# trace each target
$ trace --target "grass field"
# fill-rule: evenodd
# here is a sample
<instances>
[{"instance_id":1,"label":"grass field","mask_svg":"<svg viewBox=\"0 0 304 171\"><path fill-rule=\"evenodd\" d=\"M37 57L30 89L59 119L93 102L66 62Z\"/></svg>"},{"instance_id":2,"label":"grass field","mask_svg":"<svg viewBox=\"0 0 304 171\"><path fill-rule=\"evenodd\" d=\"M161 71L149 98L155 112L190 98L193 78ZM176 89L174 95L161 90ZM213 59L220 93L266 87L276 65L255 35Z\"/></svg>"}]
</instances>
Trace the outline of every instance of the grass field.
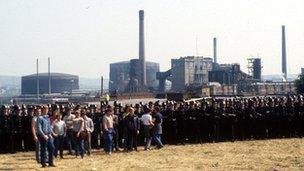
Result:
<instances>
[{"instance_id":1,"label":"grass field","mask_svg":"<svg viewBox=\"0 0 304 171\"><path fill-rule=\"evenodd\" d=\"M281 170L304 170L304 139L284 139L282 140L248 141L240 142L211 143L199 145L171 146L167 146L160 150L143 151L141 147L139 152L123 153L124 152L115 153L110 156L106 155L101 151L95 151L91 156L87 156L83 159L77 158L73 156L65 156L65 159L55 159L56 168L43 168L35 162L33 152L0 155L0 170L87 170L142 170L146 171L151 170L272 170L275 168Z\"/></svg>"}]
</instances>

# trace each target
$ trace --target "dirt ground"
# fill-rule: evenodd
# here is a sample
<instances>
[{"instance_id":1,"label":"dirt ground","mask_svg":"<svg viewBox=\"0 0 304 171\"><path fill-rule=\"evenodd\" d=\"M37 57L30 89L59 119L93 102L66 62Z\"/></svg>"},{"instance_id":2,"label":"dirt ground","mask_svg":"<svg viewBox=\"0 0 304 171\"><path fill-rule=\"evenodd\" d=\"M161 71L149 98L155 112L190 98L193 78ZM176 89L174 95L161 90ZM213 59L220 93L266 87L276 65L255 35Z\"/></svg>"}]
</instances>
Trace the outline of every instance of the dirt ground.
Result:
<instances>
[{"instance_id":1,"label":"dirt ground","mask_svg":"<svg viewBox=\"0 0 304 171\"><path fill-rule=\"evenodd\" d=\"M65 159L55 159L56 168L43 168L35 162L33 152L0 155L0 170L87 170L142 170L146 171L151 170L234 170L272 170L275 168L281 170L304 170L304 139L285 139L283 140L274 140L254 141L215 143L211 143L199 145L171 146L167 146L163 149L159 150L143 151L141 146L139 152L123 153L124 152L115 153L110 156L106 155L101 151L95 151L91 156L87 156L83 159L65 155Z\"/></svg>"}]
</instances>

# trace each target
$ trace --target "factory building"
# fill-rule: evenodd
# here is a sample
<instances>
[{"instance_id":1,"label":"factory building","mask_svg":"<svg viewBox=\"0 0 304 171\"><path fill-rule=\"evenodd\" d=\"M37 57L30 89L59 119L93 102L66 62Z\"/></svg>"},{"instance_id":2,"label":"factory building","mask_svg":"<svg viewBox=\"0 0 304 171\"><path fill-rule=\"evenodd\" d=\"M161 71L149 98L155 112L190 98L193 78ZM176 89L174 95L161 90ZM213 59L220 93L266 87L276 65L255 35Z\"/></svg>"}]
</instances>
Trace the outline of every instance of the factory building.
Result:
<instances>
[{"instance_id":1,"label":"factory building","mask_svg":"<svg viewBox=\"0 0 304 171\"><path fill-rule=\"evenodd\" d=\"M251 58L247 59L248 61L249 76L250 75L251 75L253 79L254 79L259 82L261 82L262 75L261 77L262 70L261 59L262 58Z\"/></svg>"},{"instance_id":2,"label":"factory building","mask_svg":"<svg viewBox=\"0 0 304 171\"><path fill-rule=\"evenodd\" d=\"M172 86L171 90L177 92L181 92L185 90L185 88L194 85L198 85L207 84L208 82L208 72L212 70L212 58L198 57L192 56L188 56L186 57L182 57L178 59L172 59L171 62L171 76Z\"/></svg>"},{"instance_id":3,"label":"factory building","mask_svg":"<svg viewBox=\"0 0 304 171\"><path fill-rule=\"evenodd\" d=\"M216 65L212 71L209 71L209 82L217 82L221 84L228 85L238 84L241 82L239 81L246 80L244 79L251 77L245 73L241 71L240 66L239 64L218 64L220 65Z\"/></svg>"},{"instance_id":4,"label":"factory building","mask_svg":"<svg viewBox=\"0 0 304 171\"><path fill-rule=\"evenodd\" d=\"M49 88L51 89L51 93L57 93L70 92L73 90L78 90L79 88L79 77L75 75L66 74L60 73L39 73L37 78L37 74L28 75L21 78L21 92L23 95L28 94L37 94L37 86L39 86L39 94L49 94ZM37 82L38 79L38 84Z\"/></svg>"},{"instance_id":5,"label":"factory building","mask_svg":"<svg viewBox=\"0 0 304 171\"><path fill-rule=\"evenodd\" d=\"M116 92L120 93L127 92L131 93L140 92L145 92L151 89L157 89L159 82L156 78L156 73L159 72L159 64L152 62L147 62L145 54L145 42L144 35L145 37L144 28L144 11L140 9L139 14L139 40L138 59L132 59L129 61L114 63L110 64L110 75L109 90L112 92Z\"/></svg>"},{"instance_id":6,"label":"factory building","mask_svg":"<svg viewBox=\"0 0 304 171\"><path fill-rule=\"evenodd\" d=\"M123 62L119 62L110 64L110 73L109 90L112 92L116 92L114 91L120 92L124 92L127 86L130 79L130 63L129 61L125 61Z\"/></svg>"},{"instance_id":7,"label":"factory building","mask_svg":"<svg viewBox=\"0 0 304 171\"><path fill-rule=\"evenodd\" d=\"M109 90L112 92L116 92L120 93L125 92L138 92L143 89L141 85L140 87L140 81L139 81L141 77L140 67L141 67L139 59L131 59L133 60L115 63L110 64L110 77ZM155 89L159 86L159 82L156 78L156 73L159 72L159 64L154 62L148 62L147 60L146 65L146 80L147 84L146 87L150 89Z\"/></svg>"},{"instance_id":8,"label":"factory building","mask_svg":"<svg viewBox=\"0 0 304 171\"><path fill-rule=\"evenodd\" d=\"M146 62L146 78L147 86L150 87L157 88L159 84L159 82L156 78L156 73L160 71L159 63L151 62Z\"/></svg>"}]
</instances>

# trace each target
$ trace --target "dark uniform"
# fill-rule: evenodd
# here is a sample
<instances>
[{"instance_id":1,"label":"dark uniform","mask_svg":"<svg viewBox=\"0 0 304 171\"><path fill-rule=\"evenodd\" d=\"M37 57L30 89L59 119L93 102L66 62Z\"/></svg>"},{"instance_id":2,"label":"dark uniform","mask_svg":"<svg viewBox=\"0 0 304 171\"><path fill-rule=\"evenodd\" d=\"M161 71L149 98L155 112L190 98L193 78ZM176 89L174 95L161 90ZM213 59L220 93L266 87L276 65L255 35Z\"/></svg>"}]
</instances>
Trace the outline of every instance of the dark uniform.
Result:
<instances>
[{"instance_id":1,"label":"dark uniform","mask_svg":"<svg viewBox=\"0 0 304 171\"><path fill-rule=\"evenodd\" d=\"M163 125L163 129L165 130L163 134L164 136L164 142L169 144L173 144L177 145L178 141L178 132L177 117L177 113L175 110L173 105L170 105L163 113L163 120L164 118Z\"/></svg>"},{"instance_id":2,"label":"dark uniform","mask_svg":"<svg viewBox=\"0 0 304 171\"><path fill-rule=\"evenodd\" d=\"M185 110L183 105L181 105L176 109L178 110L174 113L176 113L177 125L178 139L178 143L180 143L184 145L186 140L186 121Z\"/></svg>"},{"instance_id":3,"label":"dark uniform","mask_svg":"<svg viewBox=\"0 0 304 171\"><path fill-rule=\"evenodd\" d=\"M234 106L232 105L232 101L226 102L227 104L226 110L227 124L227 130L228 130L227 132L228 136L227 134L227 139L231 141L235 141L235 132L237 119L236 116L235 112L236 113Z\"/></svg>"},{"instance_id":4,"label":"dark uniform","mask_svg":"<svg viewBox=\"0 0 304 171\"><path fill-rule=\"evenodd\" d=\"M98 149L100 148L99 139L100 138L99 135L101 131L100 126L100 122L101 116L100 116L101 114L96 112L95 109L91 108L91 118L94 124L94 131L92 132L91 143L93 149Z\"/></svg>"},{"instance_id":5,"label":"dark uniform","mask_svg":"<svg viewBox=\"0 0 304 171\"><path fill-rule=\"evenodd\" d=\"M190 132L189 139L190 137L190 142L197 143L202 143L201 134L200 124L201 116L201 111L197 104L193 104L189 107L191 108L188 110L190 126ZM192 106L194 107L191 107Z\"/></svg>"},{"instance_id":6,"label":"dark uniform","mask_svg":"<svg viewBox=\"0 0 304 171\"><path fill-rule=\"evenodd\" d=\"M211 112L212 114L212 109L208 104L207 102L203 102L202 104L201 111L200 116L201 114L200 121L200 126L201 134L201 138L203 142L212 142L213 128L213 122Z\"/></svg>"},{"instance_id":7,"label":"dark uniform","mask_svg":"<svg viewBox=\"0 0 304 171\"><path fill-rule=\"evenodd\" d=\"M13 140L14 152L21 151L23 150L23 139L24 135L23 134L24 130L23 123L23 119L22 112L20 108L17 108L14 115L12 117L12 124Z\"/></svg>"},{"instance_id":8,"label":"dark uniform","mask_svg":"<svg viewBox=\"0 0 304 171\"><path fill-rule=\"evenodd\" d=\"M7 153L13 153L14 150L13 149L12 131L12 118L8 108L4 106L2 108L2 113L0 116L0 122L1 138L0 145L1 143L1 148L2 152Z\"/></svg>"},{"instance_id":9,"label":"dark uniform","mask_svg":"<svg viewBox=\"0 0 304 171\"><path fill-rule=\"evenodd\" d=\"M25 151L31 151L35 150L35 143L33 137L33 135L31 129L31 124L34 112L33 108L31 107L30 107L27 112L24 108L22 115L23 115L22 125L23 127L23 133L24 147Z\"/></svg>"}]
</instances>

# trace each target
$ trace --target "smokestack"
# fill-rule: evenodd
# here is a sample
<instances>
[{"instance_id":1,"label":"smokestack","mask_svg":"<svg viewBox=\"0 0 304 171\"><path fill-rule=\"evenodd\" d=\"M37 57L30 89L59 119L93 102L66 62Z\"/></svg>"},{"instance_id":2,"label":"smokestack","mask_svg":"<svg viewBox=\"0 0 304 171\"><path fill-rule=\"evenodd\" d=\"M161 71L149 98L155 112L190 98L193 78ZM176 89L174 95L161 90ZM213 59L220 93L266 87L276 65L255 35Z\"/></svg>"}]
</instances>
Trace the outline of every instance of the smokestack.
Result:
<instances>
[{"instance_id":1,"label":"smokestack","mask_svg":"<svg viewBox=\"0 0 304 171\"><path fill-rule=\"evenodd\" d=\"M213 55L214 63L217 63L217 38L213 38Z\"/></svg>"},{"instance_id":2,"label":"smokestack","mask_svg":"<svg viewBox=\"0 0 304 171\"><path fill-rule=\"evenodd\" d=\"M285 35L285 27L283 24L282 29L282 72L285 79L286 81L287 79L287 68L286 53L286 42L285 38L286 40Z\"/></svg>"},{"instance_id":3,"label":"smokestack","mask_svg":"<svg viewBox=\"0 0 304 171\"><path fill-rule=\"evenodd\" d=\"M139 12L139 57L141 73L141 79L140 81L143 86L146 86L146 71L145 54L145 48L144 31L144 12L145 11L141 10Z\"/></svg>"},{"instance_id":4,"label":"smokestack","mask_svg":"<svg viewBox=\"0 0 304 171\"><path fill-rule=\"evenodd\" d=\"M101 96L102 96L104 92L103 85L103 76L101 76Z\"/></svg>"},{"instance_id":5,"label":"smokestack","mask_svg":"<svg viewBox=\"0 0 304 171\"><path fill-rule=\"evenodd\" d=\"M39 60L37 57L36 64L36 76L37 90L37 103L39 103L39 86L40 88L39 83Z\"/></svg>"},{"instance_id":6,"label":"smokestack","mask_svg":"<svg viewBox=\"0 0 304 171\"><path fill-rule=\"evenodd\" d=\"M48 94L51 94L51 78L50 65L51 65L50 62L50 58L48 58Z\"/></svg>"}]
</instances>

